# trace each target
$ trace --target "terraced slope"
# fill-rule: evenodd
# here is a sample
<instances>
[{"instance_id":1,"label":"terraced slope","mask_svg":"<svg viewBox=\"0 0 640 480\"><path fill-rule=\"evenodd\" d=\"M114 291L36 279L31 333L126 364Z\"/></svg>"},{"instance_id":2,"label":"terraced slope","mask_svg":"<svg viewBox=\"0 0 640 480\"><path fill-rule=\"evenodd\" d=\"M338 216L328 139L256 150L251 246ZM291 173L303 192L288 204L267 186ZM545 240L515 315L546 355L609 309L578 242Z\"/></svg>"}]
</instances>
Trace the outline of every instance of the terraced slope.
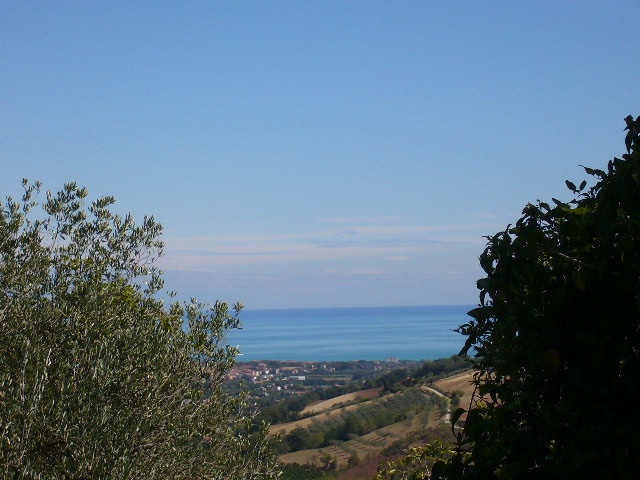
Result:
<instances>
[{"instance_id":1,"label":"terraced slope","mask_svg":"<svg viewBox=\"0 0 640 480\"><path fill-rule=\"evenodd\" d=\"M331 409L329 409L315 415L291 422L271 425L270 430L270 434L274 434L279 433L285 435L298 428L308 428L315 424L330 421L331 418L339 415L343 415L380 403L388 404L393 411L400 412L412 405L403 400L407 395L407 390L396 393L387 395L381 398L376 398L358 403L345 406L341 406L343 402L336 402ZM379 389L370 389L362 392L369 392L363 398L370 396L374 393L373 391Z\"/></svg>"},{"instance_id":2,"label":"terraced slope","mask_svg":"<svg viewBox=\"0 0 640 480\"><path fill-rule=\"evenodd\" d=\"M385 449L398 441L407 437L414 432L422 431L432 423L441 423L446 408L442 401L441 394L426 390L422 390L414 387L394 394L342 408L335 408L315 416L286 424L272 426L272 432L289 432L297 428L308 428L312 429L323 428L319 421L329 422L340 421L334 416L352 414L359 409L367 412L367 406L384 402L385 407L388 411L406 414L409 412L409 418L386 426L360 436L351 435L349 440L335 442L331 445L320 448L303 450L284 454L279 457L280 461L284 463L300 463L320 466L325 459L329 456L335 460L338 468L348 467L350 460L362 459L380 454Z\"/></svg>"},{"instance_id":3,"label":"terraced slope","mask_svg":"<svg viewBox=\"0 0 640 480\"><path fill-rule=\"evenodd\" d=\"M320 466L322 458L328 455L334 458L338 469L347 467L352 456L361 459L379 454L386 448L415 431L425 428L429 423L432 416L428 413L422 413L412 418L387 426L351 440L327 447L315 449L304 450L280 455L279 460L283 463L296 463Z\"/></svg>"},{"instance_id":4,"label":"terraced slope","mask_svg":"<svg viewBox=\"0 0 640 480\"><path fill-rule=\"evenodd\" d=\"M367 400L379 396L383 389L382 387L375 388L354 392L329 399L313 403L304 408L301 413L302 415L322 412L326 410L330 410L342 404L348 404L353 402Z\"/></svg>"}]
</instances>

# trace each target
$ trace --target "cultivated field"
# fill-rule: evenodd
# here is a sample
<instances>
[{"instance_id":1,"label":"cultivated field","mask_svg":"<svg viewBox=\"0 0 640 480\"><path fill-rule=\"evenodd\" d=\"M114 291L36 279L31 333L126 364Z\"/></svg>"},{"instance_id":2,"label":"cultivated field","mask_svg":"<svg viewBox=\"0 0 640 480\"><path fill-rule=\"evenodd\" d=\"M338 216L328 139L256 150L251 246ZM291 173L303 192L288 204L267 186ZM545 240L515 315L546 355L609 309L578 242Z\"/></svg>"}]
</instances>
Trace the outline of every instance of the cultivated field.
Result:
<instances>
[{"instance_id":1,"label":"cultivated field","mask_svg":"<svg viewBox=\"0 0 640 480\"><path fill-rule=\"evenodd\" d=\"M334 460L339 470L352 469L361 462L363 467L369 459L383 459L387 455L394 455L413 442L423 443L431 438L448 438L450 428L448 421L451 410L448 397L454 392L462 392L459 405L467 409L475 388L472 382L473 372L466 372L434 382L433 388L423 385L406 388L397 393L381 396L382 388L371 389L344 395L310 405L302 412L311 415L298 421L282 424L272 425L270 430L271 434L280 433L285 435L297 428L304 428L311 432L325 432L349 416L337 417L342 414L359 415L372 415L371 405L383 404L387 412L407 412L405 419L360 436L352 435L345 441L336 441L328 446L287 453L278 457L282 463L293 463L323 466L329 457Z\"/></svg>"},{"instance_id":2,"label":"cultivated field","mask_svg":"<svg viewBox=\"0 0 640 480\"><path fill-rule=\"evenodd\" d=\"M289 432L295 428L312 426L314 422L326 421L334 415L362 408L377 402L383 401L393 410L398 412L413 408L417 410L406 419L383 427L361 436L353 436L349 441L340 441L330 446L314 449L303 450L280 455L279 460L284 463L296 463L320 466L323 457L331 456L336 462L338 468L346 468L349 464L350 459L356 458L360 460L378 455L385 449L399 440L404 439L415 432L425 431L430 425L442 424L442 403L438 394L420 389L409 389L383 397L328 411L315 416L286 424L272 426L272 432Z\"/></svg>"},{"instance_id":3,"label":"cultivated field","mask_svg":"<svg viewBox=\"0 0 640 480\"><path fill-rule=\"evenodd\" d=\"M434 382L434 387L438 390L448 395L456 391L460 391L464 393L460 399L460 407L465 408L466 411L469 407L474 390L474 385L472 382L475 371L470 371L442 379ZM461 418L466 418L466 412Z\"/></svg>"},{"instance_id":4,"label":"cultivated field","mask_svg":"<svg viewBox=\"0 0 640 480\"><path fill-rule=\"evenodd\" d=\"M285 435L297 428L304 428L309 426L315 422L325 420L330 417L354 410L377 401L374 399L369 400L339 408L334 408L325 412L308 417L292 422L281 424L275 424L270 426L269 433L272 434L280 433ZM385 398L390 399L398 395L397 393L389 395ZM338 402L334 407L338 405L343 402ZM379 390L377 389L369 389L372 390Z\"/></svg>"},{"instance_id":5,"label":"cultivated field","mask_svg":"<svg viewBox=\"0 0 640 480\"><path fill-rule=\"evenodd\" d=\"M378 454L398 440L404 438L414 431L425 429L434 418L430 413L421 413L409 419L387 426L351 440L327 447L316 449L304 450L285 454L278 457L282 463L296 463L320 466L320 459L324 456L329 455L335 459L338 469L347 467L350 458L354 456L361 459Z\"/></svg>"},{"instance_id":6,"label":"cultivated field","mask_svg":"<svg viewBox=\"0 0 640 480\"><path fill-rule=\"evenodd\" d=\"M325 410L329 410L341 404L346 404L358 401L368 400L375 397L379 396L384 387L379 387L350 393L322 401L315 402L307 406L302 410L301 414L319 413Z\"/></svg>"},{"instance_id":7,"label":"cultivated field","mask_svg":"<svg viewBox=\"0 0 640 480\"><path fill-rule=\"evenodd\" d=\"M304 428L309 426L316 421L320 421L329 417L353 410L359 407L360 404L354 404L320 414L308 417L292 422L281 424L275 424L270 426L269 433L274 434L279 433L285 435L297 428ZM368 403L367 401L362 403Z\"/></svg>"}]
</instances>

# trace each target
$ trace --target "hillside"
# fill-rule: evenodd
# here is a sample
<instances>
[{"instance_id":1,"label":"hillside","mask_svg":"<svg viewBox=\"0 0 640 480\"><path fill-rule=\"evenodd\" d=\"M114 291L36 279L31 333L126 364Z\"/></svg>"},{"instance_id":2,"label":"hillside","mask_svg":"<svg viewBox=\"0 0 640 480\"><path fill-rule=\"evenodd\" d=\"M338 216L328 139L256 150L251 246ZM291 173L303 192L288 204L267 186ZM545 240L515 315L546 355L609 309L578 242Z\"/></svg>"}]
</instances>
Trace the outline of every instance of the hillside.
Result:
<instances>
[{"instance_id":1,"label":"hillside","mask_svg":"<svg viewBox=\"0 0 640 480\"><path fill-rule=\"evenodd\" d=\"M293 463L314 465L320 467L326 465L327 457L331 457L335 462L337 469L342 469L357 464L362 460L372 456L377 456L397 442L407 437L411 434L425 429L442 415L424 412L407 419L373 431L361 436L355 436L346 442L337 442L330 446L322 448L302 450L285 454L279 456L279 460L284 463Z\"/></svg>"},{"instance_id":2,"label":"hillside","mask_svg":"<svg viewBox=\"0 0 640 480\"><path fill-rule=\"evenodd\" d=\"M315 402L305 407L301 412L302 415L313 414L321 412L325 410L330 410L338 405L343 405L366 399L369 399L378 396L382 391L384 387L378 387L376 388L368 389L341 395L327 400Z\"/></svg>"},{"instance_id":3,"label":"hillside","mask_svg":"<svg viewBox=\"0 0 640 480\"><path fill-rule=\"evenodd\" d=\"M323 471L335 471L331 478L355 479L372 477L377 464L395 457L411 445L423 444L434 438L452 439L448 423L451 410L459 405L466 407L473 393L472 372L467 371L436 380L429 374L418 378L400 379L384 388L365 389L310 404L300 413L305 417L294 421L271 425L270 435L280 434L282 438L279 459L283 464L296 464L312 466ZM421 366L423 371L429 370Z\"/></svg>"},{"instance_id":4,"label":"hillside","mask_svg":"<svg viewBox=\"0 0 640 480\"><path fill-rule=\"evenodd\" d=\"M468 371L439 380L433 383L434 388L453 399L453 402L458 405L452 405L455 407L459 406L467 410L470 406L474 390L474 385L472 382L475 371ZM466 418L466 411L460 418L464 421Z\"/></svg>"}]
</instances>

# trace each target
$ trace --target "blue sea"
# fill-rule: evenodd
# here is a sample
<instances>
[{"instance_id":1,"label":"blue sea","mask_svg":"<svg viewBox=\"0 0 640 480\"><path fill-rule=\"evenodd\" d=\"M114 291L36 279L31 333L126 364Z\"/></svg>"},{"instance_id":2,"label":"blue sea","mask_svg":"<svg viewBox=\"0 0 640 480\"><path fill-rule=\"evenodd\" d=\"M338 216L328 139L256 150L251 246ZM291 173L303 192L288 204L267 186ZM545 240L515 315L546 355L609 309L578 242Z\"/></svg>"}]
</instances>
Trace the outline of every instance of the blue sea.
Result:
<instances>
[{"instance_id":1,"label":"blue sea","mask_svg":"<svg viewBox=\"0 0 640 480\"><path fill-rule=\"evenodd\" d=\"M264 360L331 361L382 360L389 358L397 358L401 360L417 360L442 358L457 354L463 346L465 337L452 331L470 319L466 314L473 306L450 306L382 307L303 309L243 310L241 314L242 330L231 331L226 343L240 348L241 354L238 361Z\"/></svg>"}]
</instances>

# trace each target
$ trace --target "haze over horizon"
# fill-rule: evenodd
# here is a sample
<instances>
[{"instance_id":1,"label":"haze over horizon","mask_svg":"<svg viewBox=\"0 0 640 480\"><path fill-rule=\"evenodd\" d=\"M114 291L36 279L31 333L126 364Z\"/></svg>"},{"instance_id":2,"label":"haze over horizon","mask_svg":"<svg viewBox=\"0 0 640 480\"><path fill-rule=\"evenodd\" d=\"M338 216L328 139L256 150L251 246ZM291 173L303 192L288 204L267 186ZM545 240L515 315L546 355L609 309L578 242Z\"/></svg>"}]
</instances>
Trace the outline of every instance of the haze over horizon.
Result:
<instances>
[{"instance_id":1,"label":"haze over horizon","mask_svg":"<svg viewBox=\"0 0 640 480\"><path fill-rule=\"evenodd\" d=\"M203 301L243 301L249 309L278 308L477 304L475 281L482 275L477 259L488 236L515 222L528 201L571 198L563 181L587 178L579 164L603 169L609 159L624 152L624 116L640 114L635 88L640 76L635 36L639 2L589 2L579 6L548 1L531 3L321 2L257 2L209 3L139 2L8 2L0 4L0 104L2 108L0 197L21 195L20 179L41 180L45 189L57 190L70 180L88 188L91 199L110 194L118 200L116 210L139 218L149 213L164 225L166 288Z\"/></svg>"}]
</instances>

